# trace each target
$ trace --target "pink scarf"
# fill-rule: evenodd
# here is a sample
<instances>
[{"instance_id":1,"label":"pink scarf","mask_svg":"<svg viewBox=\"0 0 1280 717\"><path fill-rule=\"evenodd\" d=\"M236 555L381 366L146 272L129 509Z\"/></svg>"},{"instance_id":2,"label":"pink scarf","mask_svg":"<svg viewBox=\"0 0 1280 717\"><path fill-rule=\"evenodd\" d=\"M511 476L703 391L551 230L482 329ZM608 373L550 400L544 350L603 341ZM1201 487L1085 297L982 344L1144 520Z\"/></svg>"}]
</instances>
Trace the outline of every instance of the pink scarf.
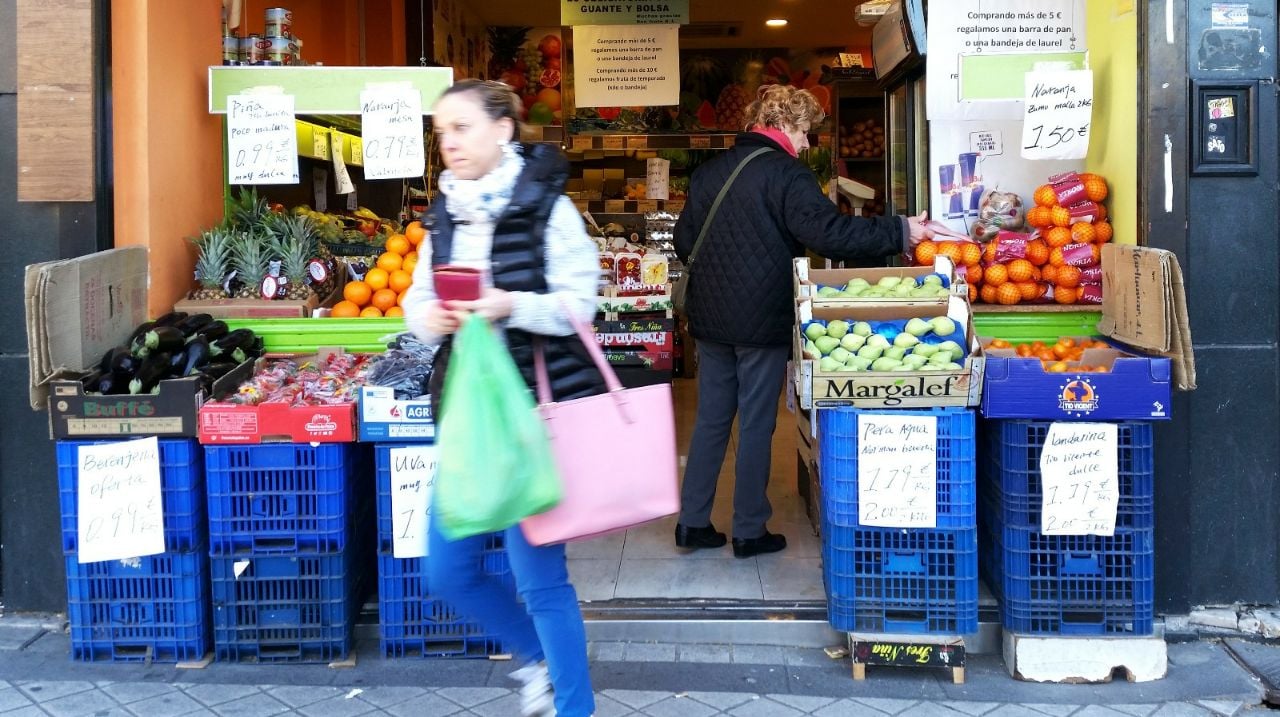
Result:
<instances>
[{"instance_id":1,"label":"pink scarf","mask_svg":"<svg viewBox=\"0 0 1280 717\"><path fill-rule=\"evenodd\" d=\"M794 158L799 156L788 136L777 128L768 127L761 125L757 125L752 128L752 132L758 133L775 141Z\"/></svg>"}]
</instances>

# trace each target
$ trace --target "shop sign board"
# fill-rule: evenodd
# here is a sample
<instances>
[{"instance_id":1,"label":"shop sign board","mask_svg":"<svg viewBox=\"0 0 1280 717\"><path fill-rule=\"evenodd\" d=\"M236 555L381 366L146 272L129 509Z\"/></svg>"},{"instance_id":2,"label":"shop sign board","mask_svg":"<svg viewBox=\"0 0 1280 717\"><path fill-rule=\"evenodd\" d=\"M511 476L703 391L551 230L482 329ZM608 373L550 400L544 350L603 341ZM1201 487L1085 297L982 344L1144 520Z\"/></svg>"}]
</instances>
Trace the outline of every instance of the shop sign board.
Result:
<instances>
[{"instance_id":1,"label":"shop sign board","mask_svg":"<svg viewBox=\"0 0 1280 717\"><path fill-rule=\"evenodd\" d=\"M658 106L679 105L680 82L678 24L659 25L582 26L574 29L575 99L577 107Z\"/></svg>"},{"instance_id":2,"label":"shop sign board","mask_svg":"<svg viewBox=\"0 0 1280 717\"><path fill-rule=\"evenodd\" d=\"M937 416L906 416L883 413L860 413L857 423L858 508L860 525L899 528L937 528Z\"/></svg>"},{"instance_id":3,"label":"shop sign board","mask_svg":"<svg viewBox=\"0 0 1280 717\"><path fill-rule=\"evenodd\" d=\"M227 98L228 168L228 182L234 185L279 184L297 184L299 180L298 155L293 96L280 94L256 94L252 95L234 95Z\"/></svg>"},{"instance_id":4,"label":"shop sign board","mask_svg":"<svg viewBox=\"0 0 1280 717\"><path fill-rule=\"evenodd\" d=\"M427 557L428 553L428 533L433 490L437 466L437 448L433 445L389 448L391 503L391 518L393 533L393 556L398 559Z\"/></svg>"},{"instance_id":5,"label":"shop sign board","mask_svg":"<svg viewBox=\"0 0 1280 717\"><path fill-rule=\"evenodd\" d=\"M1088 153L1093 105L1093 74L1090 69L1046 72L1030 72L1025 75L1025 94L1021 157L1030 160L1063 160L1084 159Z\"/></svg>"},{"instance_id":6,"label":"shop sign board","mask_svg":"<svg viewBox=\"0 0 1280 717\"><path fill-rule=\"evenodd\" d=\"M1114 535L1119 498L1118 457L1118 426L1114 423L1080 423L1056 422L1050 425L1041 453L1040 466L1042 488L1041 531L1043 535Z\"/></svg>"},{"instance_id":7,"label":"shop sign board","mask_svg":"<svg viewBox=\"0 0 1280 717\"><path fill-rule=\"evenodd\" d=\"M689 0L653 0L642 2L615 0L561 0L561 25L568 26L601 25L689 24Z\"/></svg>"},{"instance_id":8,"label":"shop sign board","mask_svg":"<svg viewBox=\"0 0 1280 717\"><path fill-rule=\"evenodd\" d=\"M154 436L137 440L80 446L77 452L77 517L78 559L80 563L127 559L159 554L165 552L161 484L161 470L158 439Z\"/></svg>"},{"instance_id":9,"label":"shop sign board","mask_svg":"<svg viewBox=\"0 0 1280 717\"><path fill-rule=\"evenodd\" d=\"M361 94L362 136L364 147L365 179L381 179L421 177L425 170L422 99L421 93L411 85L365 89Z\"/></svg>"}]
</instances>

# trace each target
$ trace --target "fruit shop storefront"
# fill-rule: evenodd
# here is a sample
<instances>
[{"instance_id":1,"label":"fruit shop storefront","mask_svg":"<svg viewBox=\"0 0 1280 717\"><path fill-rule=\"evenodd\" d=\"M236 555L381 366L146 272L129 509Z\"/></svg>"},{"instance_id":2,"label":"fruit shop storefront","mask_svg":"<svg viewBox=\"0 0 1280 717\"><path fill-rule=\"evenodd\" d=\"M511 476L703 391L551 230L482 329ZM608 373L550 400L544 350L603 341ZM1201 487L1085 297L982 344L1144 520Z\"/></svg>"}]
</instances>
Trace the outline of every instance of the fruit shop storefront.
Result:
<instances>
[{"instance_id":1,"label":"fruit shop storefront","mask_svg":"<svg viewBox=\"0 0 1280 717\"><path fill-rule=\"evenodd\" d=\"M678 275L668 242L693 168L726 145L754 88L773 81L806 85L831 109L805 160L844 212L929 213L947 229L900 268L838 268L812 257L795 266L798 314L791 411L781 413L774 451L775 524L792 544L778 559L727 560L675 551L669 521L573 547L572 570L597 636L707 638L753 622L753 639L822 643L830 632L868 629L856 604L831 596L831 584L848 584L855 597L870 589L853 547L875 539L880 552L971 566L926 574L925 590L941 585L956 595L951 605L874 606L882 629L923 623L947 634L997 628L1029 579L1011 559L1043 550L1036 478L1048 427L1084 417L1113 425L1123 491L1115 515L1115 541L1093 551L1143 557L1147 573L1126 575L1144 620L1095 609L1105 630L1150 630L1151 615L1185 613L1197 604L1273 602L1278 584L1273 522L1276 401L1258 401L1258 386L1274 387L1274 242L1254 245L1244 238L1270 235L1274 210L1274 97L1248 89L1274 72L1274 57L1241 67L1203 56L1201 36L1232 30L1215 25L1207 3L1174 8L1170 34L1147 32L1149 7L1046 1L1061 21L1044 33L1067 35L1047 67L1020 55L1013 70L963 49L969 37L1016 49L998 17L975 21L938 6L929 18L927 55L914 2L901 9L908 36L896 49L873 36L881 17L848 2L795 18L781 32L712 3L692 3L677 37L679 89L669 108L633 107L628 99L588 99L574 82L573 44L594 27L565 25L551 3L494 3L483 15L443 2L425 17L408 3L345 3L337 14L295 2L292 59L308 72L339 73L348 66L442 65L386 76L418 87L425 106L452 77L497 76L517 90L526 104L526 140L559 144L574 163L569 195L591 218L608 281L596 327L621 373L633 382L673 381L684 456L696 398L692 342L665 302L665 277ZM75 201L111 209L99 230L109 241L31 260L68 258L106 247L144 246L146 297L138 319L164 319L187 340L208 326L176 325L220 303L240 303L205 342L221 351L312 353L330 345L358 353L384 350L423 233L410 220L429 201L438 167L428 142L425 177L391 181L368 178L359 109L305 104L309 81L259 77L243 41L253 34L272 35L260 3L245 3L218 56L220 2L202 2L176 9L116 1L97 15L94 38L111 49L110 74L92 88L111 97L112 117L96 162L111 158L113 198L56 197L31 182L23 199ZM190 540L166 516L165 547L209 569L215 598L228 556L270 537L340 573L347 551L368 550L381 618L362 622L392 655L427 649L424 635L388 636L384 628L423 619L419 560L400 552L389 513L392 450L406 461L423 460L422 443L380 441L353 417L349 443L311 443L315 435L293 434L311 461L338 461L328 473L332 529L282 536L265 526L229 528L236 495L189 526ZM18 461L54 476L65 461L35 422L3 437L3 595L14 610L62 610L68 605L61 578L30 566L76 549L52 517L40 528L13 517L15 503L74 522L51 479L35 487ZM893 544L895 533L858 514L858 465L839 467L831 445L857 452L857 427L887 406L896 431L931 417L938 494L924 543ZM1201 383L1195 392L1173 391L1175 361L1151 358L1150 341L1099 324L1105 314L1122 327L1130 304L1107 305L1102 289L1107 261L1149 262L1126 246L1171 250L1191 287L1224 286L1226 312L1192 293L1188 305ZM295 97L298 182L255 187L227 182L227 162L236 163L217 101L263 85ZM1026 135L1023 77L1035 74L1057 93L1086 93L1071 73L1090 74L1086 117L1051 115L1057 126ZM276 236L280 254L243 257L219 231L229 225ZM387 519L386 535L359 546L340 524L361 503ZM1193 107L1222 107L1229 97L1251 133L1224 135ZM1237 196L1255 196L1262 210L1244 213L1223 233L1212 209ZM233 446L211 444L202 475L236 475ZM1195 150L1201 137L1232 141L1234 163ZM129 325L120 337L165 347L169 332ZM1141 402L1145 413L1098 411L1117 393ZM1274 15L1246 29L1274 47ZM368 483L348 482L344 467L368 461ZM297 318L254 319L249 308L263 304ZM337 84L377 85L368 70L354 70ZM1150 350L1123 354L1106 337L1129 338ZM933 400L966 381L975 388L960 401ZM182 41L165 46L128 40L161 32ZM909 370L914 391L876 377ZM283 250L307 235L324 251ZM477 637L451 649L483 652L490 646ZM299 465L266 449L272 469ZM1140 394L1162 376L1166 394ZM835 496L844 469L853 493ZM864 386L886 404L854 398ZM1174 306L1161 330L1178 330ZM997 220L1009 207L1022 225ZM1048 390L1047 404L1020 399ZM794 48L754 54L741 47Z\"/></svg>"}]
</instances>

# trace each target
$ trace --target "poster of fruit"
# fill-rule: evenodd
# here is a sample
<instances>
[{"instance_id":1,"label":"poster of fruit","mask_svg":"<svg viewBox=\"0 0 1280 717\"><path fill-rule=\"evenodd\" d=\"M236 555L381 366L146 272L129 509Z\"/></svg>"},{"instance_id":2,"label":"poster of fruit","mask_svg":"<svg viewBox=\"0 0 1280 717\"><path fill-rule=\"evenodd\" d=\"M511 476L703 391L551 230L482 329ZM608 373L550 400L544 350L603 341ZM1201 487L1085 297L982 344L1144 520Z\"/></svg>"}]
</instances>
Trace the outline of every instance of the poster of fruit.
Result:
<instances>
[{"instance_id":1,"label":"poster of fruit","mask_svg":"<svg viewBox=\"0 0 1280 717\"><path fill-rule=\"evenodd\" d=\"M489 58L488 69L490 77L501 80L512 87L523 100L523 120L532 125L559 125L563 123L562 107L563 103L562 48L561 29L557 27L536 28L507 26L495 26L488 29Z\"/></svg>"},{"instance_id":2,"label":"poster of fruit","mask_svg":"<svg viewBox=\"0 0 1280 717\"><path fill-rule=\"evenodd\" d=\"M572 131L657 132L734 132L743 130L744 112L762 86L776 84L794 85L812 91L826 111L831 112L833 78L829 69L838 50L740 49L722 50L718 49L692 50L680 51L681 88L679 105L667 107L620 107L580 108L575 112Z\"/></svg>"},{"instance_id":3,"label":"poster of fruit","mask_svg":"<svg viewBox=\"0 0 1280 717\"><path fill-rule=\"evenodd\" d=\"M434 61L453 68L455 73L455 79L472 78L486 79L486 72L489 62L486 26L469 6L457 0L433 0Z\"/></svg>"}]
</instances>

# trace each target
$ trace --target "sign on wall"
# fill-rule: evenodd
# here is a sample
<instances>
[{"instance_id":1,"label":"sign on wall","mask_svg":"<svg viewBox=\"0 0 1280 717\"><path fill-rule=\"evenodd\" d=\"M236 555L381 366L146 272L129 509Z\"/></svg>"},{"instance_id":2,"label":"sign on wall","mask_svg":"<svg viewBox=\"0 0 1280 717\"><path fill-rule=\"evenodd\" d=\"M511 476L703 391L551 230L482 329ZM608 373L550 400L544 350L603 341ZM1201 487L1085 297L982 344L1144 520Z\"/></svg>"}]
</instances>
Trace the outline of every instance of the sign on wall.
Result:
<instances>
[{"instance_id":1,"label":"sign on wall","mask_svg":"<svg viewBox=\"0 0 1280 717\"><path fill-rule=\"evenodd\" d=\"M580 107L667 106L679 104L680 82L678 40L678 25L624 25L620 26L587 26L574 28L574 57L576 105Z\"/></svg>"},{"instance_id":2,"label":"sign on wall","mask_svg":"<svg viewBox=\"0 0 1280 717\"><path fill-rule=\"evenodd\" d=\"M286 94L276 95L235 95L227 97L228 167L230 184L298 184L299 176L294 97Z\"/></svg>"},{"instance_id":3,"label":"sign on wall","mask_svg":"<svg viewBox=\"0 0 1280 717\"><path fill-rule=\"evenodd\" d=\"M689 24L689 0L655 0L644 2L609 0L561 0L562 26L601 25L672 24Z\"/></svg>"}]
</instances>

